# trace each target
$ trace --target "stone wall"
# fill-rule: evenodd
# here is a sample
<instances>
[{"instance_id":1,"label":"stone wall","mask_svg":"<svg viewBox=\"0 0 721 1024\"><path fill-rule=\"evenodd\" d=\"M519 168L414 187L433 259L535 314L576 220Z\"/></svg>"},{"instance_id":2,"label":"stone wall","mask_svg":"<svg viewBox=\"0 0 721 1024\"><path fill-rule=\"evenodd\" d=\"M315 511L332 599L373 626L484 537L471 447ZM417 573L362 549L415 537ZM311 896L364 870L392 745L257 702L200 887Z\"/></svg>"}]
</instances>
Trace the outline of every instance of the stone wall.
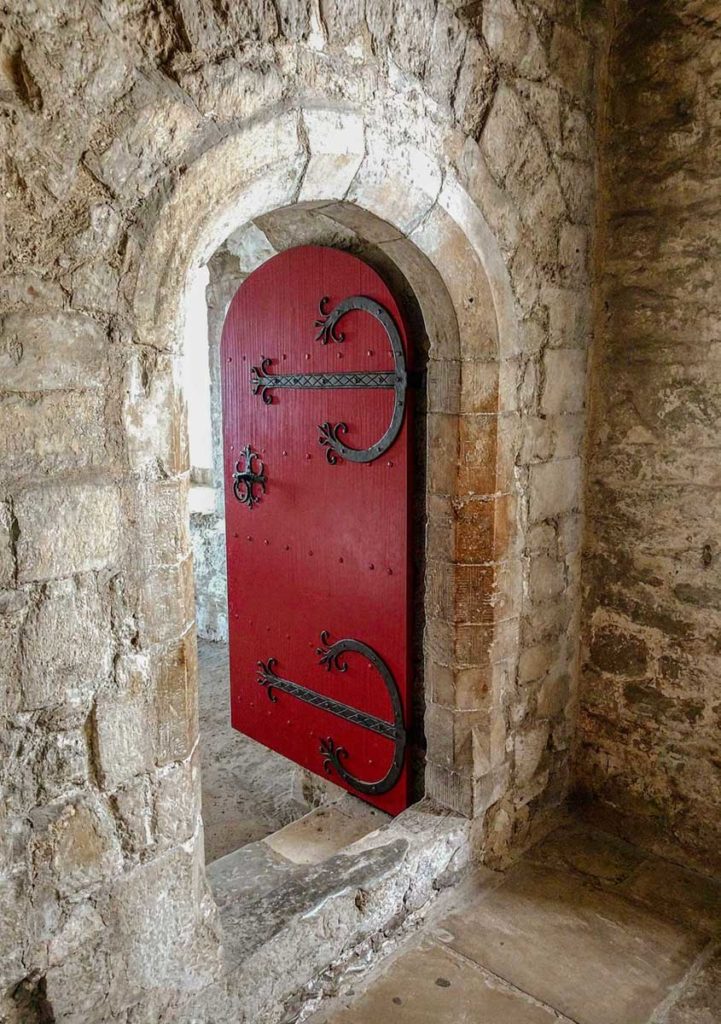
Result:
<instances>
[{"instance_id":1,"label":"stone wall","mask_svg":"<svg viewBox=\"0 0 721 1024\"><path fill-rule=\"evenodd\" d=\"M583 684L577 776L581 794L599 801L596 809L612 827L673 856L690 856L703 871L721 869L720 676L721 556L717 494L720 485L718 429L719 417L721 292L719 288L721 60L721 14L718 3L653 0L621 5L611 54L609 120L605 144L605 219L598 253L602 277L593 388L593 421L590 443Z\"/></svg>"},{"instance_id":2,"label":"stone wall","mask_svg":"<svg viewBox=\"0 0 721 1024\"><path fill-rule=\"evenodd\" d=\"M434 400L428 440L430 582L427 679L428 789L439 802L478 817L478 847L487 858L526 840L567 792L576 680L586 345L590 330L588 257L594 184L594 78L602 12L596 3L549 0L436 4L435 0L193 2L89 5L78 0L6 4L0 53L0 98L3 114L0 376L0 663L2 701L3 819L0 831L0 1018L24 1022L148 1024L212 984L221 970L217 914L204 877L196 752L197 680L187 505L188 465L175 312L192 260L208 259L221 240L261 211L302 201L325 202L339 225L370 209L373 241L413 279L442 283L417 295L427 322L435 322L431 369Z\"/></svg>"}]
</instances>

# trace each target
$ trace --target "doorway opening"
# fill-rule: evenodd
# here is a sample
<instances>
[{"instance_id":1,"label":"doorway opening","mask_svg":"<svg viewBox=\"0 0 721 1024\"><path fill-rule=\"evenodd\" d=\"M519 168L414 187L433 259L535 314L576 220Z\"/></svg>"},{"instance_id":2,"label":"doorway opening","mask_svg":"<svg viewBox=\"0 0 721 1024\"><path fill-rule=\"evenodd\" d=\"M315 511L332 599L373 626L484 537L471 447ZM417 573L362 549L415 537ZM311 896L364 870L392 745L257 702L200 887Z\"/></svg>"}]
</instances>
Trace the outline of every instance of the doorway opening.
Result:
<instances>
[{"instance_id":1,"label":"doorway opening","mask_svg":"<svg viewBox=\"0 0 721 1024\"><path fill-rule=\"evenodd\" d=\"M238 228L194 275L186 293L184 368L190 451L190 529L193 552L199 663L199 739L202 791L202 810L206 863L211 864L257 842L295 863L316 863L383 824L388 817L342 789L233 729L230 718L226 546L222 421L220 341L229 305L246 277L279 252L305 244L329 246L356 254L380 273L397 298L419 353L419 367L424 365L427 343L422 316L408 284L380 251L315 211L285 208ZM425 564L425 393L422 371L416 375L416 426L413 433L412 556L414 565L411 660L411 703L408 709L408 758L411 800L422 798L425 748L424 732L423 632Z\"/></svg>"}]
</instances>

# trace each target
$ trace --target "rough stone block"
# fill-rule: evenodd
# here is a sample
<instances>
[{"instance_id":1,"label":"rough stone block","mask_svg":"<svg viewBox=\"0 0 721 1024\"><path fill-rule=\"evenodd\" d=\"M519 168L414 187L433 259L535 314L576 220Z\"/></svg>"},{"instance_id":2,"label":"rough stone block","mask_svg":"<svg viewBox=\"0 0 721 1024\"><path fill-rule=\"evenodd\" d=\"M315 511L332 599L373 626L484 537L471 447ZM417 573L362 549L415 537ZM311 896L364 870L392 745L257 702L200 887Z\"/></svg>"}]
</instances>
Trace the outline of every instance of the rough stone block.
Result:
<instances>
[{"instance_id":1,"label":"rough stone block","mask_svg":"<svg viewBox=\"0 0 721 1024\"><path fill-rule=\"evenodd\" d=\"M170 851L139 867L118 881L107 909L118 961L139 991L163 988L180 990L188 995L207 986L212 980L218 965L218 941L210 927L210 906L201 886L198 859L198 849L191 852L180 850Z\"/></svg>"},{"instance_id":2,"label":"rough stone block","mask_svg":"<svg viewBox=\"0 0 721 1024\"><path fill-rule=\"evenodd\" d=\"M0 324L0 390L11 392L34 392L70 388L94 388L106 383L108 377L106 332L103 326L85 316L74 313L57 312L42 314L17 313L6 316Z\"/></svg>"},{"instance_id":3,"label":"rough stone block","mask_svg":"<svg viewBox=\"0 0 721 1024\"><path fill-rule=\"evenodd\" d=\"M526 803L544 788L548 776L547 769L543 767L544 757L548 743L550 730L547 722L541 722L517 734L514 743L515 767L515 778L520 790L520 796L517 803Z\"/></svg>"},{"instance_id":4,"label":"rough stone block","mask_svg":"<svg viewBox=\"0 0 721 1024\"><path fill-rule=\"evenodd\" d=\"M133 600L137 607L137 623L142 642L144 646L176 640L188 630L194 616L193 568L191 559L187 558L180 564L156 570L137 582Z\"/></svg>"},{"instance_id":5,"label":"rough stone block","mask_svg":"<svg viewBox=\"0 0 721 1024\"><path fill-rule=\"evenodd\" d=\"M495 309L486 274L461 227L437 204L411 236L411 241L417 245L439 271L453 303L460 337L460 353L464 358L476 360L491 360L497 357L497 326Z\"/></svg>"},{"instance_id":6,"label":"rough stone block","mask_svg":"<svg viewBox=\"0 0 721 1024\"><path fill-rule=\"evenodd\" d=\"M0 458L0 472L23 478L27 473L31 459L34 472L46 474L100 465L106 461L105 395L99 390L76 392L54 392L32 397L13 395L0 399L0 435L4 440Z\"/></svg>"},{"instance_id":7,"label":"rough stone block","mask_svg":"<svg viewBox=\"0 0 721 1024\"><path fill-rule=\"evenodd\" d=\"M167 96L148 103L133 119L125 132L115 137L106 150L98 156L90 152L86 158L95 175L116 194L132 199L143 198L150 190L171 161L177 160L188 145L200 119L199 111L189 102L179 102Z\"/></svg>"},{"instance_id":8,"label":"rough stone block","mask_svg":"<svg viewBox=\"0 0 721 1024\"><path fill-rule=\"evenodd\" d=\"M516 66L525 78L543 77L546 66L545 55L534 25L529 17L523 17L512 0L493 0L490 4L483 7L482 26L483 36L491 53L495 58Z\"/></svg>"},{"instance_id":9,"label":"rough stone block","mask_svg":"<svg viewBox=\"0 0 721 1024\"><path fill-rule=\"evenodd\" d=\"M157 722L156 748L155 757L156 763L161 766L171 762L183 760L188 756L197 735L197 648L195 638L189 635L179 642L170 645L164 653L158 657L153 669Z\"/></svg>"},{"instance_id":10,"label":"rough stone block","mask_svg":"<svg viewBox=\"0 0 721 1024\"><path fill-rule=\"evenodd\" d=\"M109 799L116 820L119 837L125 856L136 860L146 852L153 843L153 804L149 776L143 775L135 778L112 794Z\"/></svg>"},{"instance_id":11,"label":"rough stone block","mask_svg":"<svg viewBox=\"0 0 721 1024\"><path fill-rule=\"evenodd\" d=\"M565 25L557 23L554 27L551 42L551 68L568 91L581 99L586 100L588 93L588 85L592 71L592 61L589 45L578 33Z\"/></svg>"},{"instance_id":12,"label":"rough stone block","mask_svg":"<svg viewBox=\"0 0 721 1024\"><path fill-rule=\"evenodd\" d=\"M562 226L559 241L559 260L563 276L566 281L585 284L588 278L588 228L582 225L567 224Z\"/></svg>"},{"instance_id":13,"label":"rough stone block","mask_svg":"<svg viewBox=\"0 0 721 1024\"><path fill-rule=\"evenodd\" d=\"M193 835L200 813L200 787L199 768L196 757L180 764L170 766L159 773L155 786L155 824L159 845L176 845L186 841Z\"/></svg>"},{"instance_id":14,"label":"rough stone block","mask_svg":"<svg viewBox=\"0 0 721 1024\"><path fill-rule=\"evenodd\" d=\"M176 565L188 557L190 550L190 541L188 507L188 481L186 476L174 479L141 483L132 497L136 509L135 520L137 530L135 537L137 564L142 569L153 569Z\"/></svg>"},{"instance_id":15,"label":"rough stone block","mask_svg":"<svg viewBox=\"0 0 721 1024\"><path fill-rule=\"evenodd\" d=\"M475 37L469 36L460 69L454 96L454 112L464 132L475 139L479 139L484 126L493 97L495 82L495 74L493 65L485 49Z\"/></svg>"},{"instance_id":16,"label":"rough stone block","mask_svg":"<svg viewBox=\"0 0 721 1024\"><path fill-rule=\"evenodd\" d=\"M15 571L15 562L14 549L16 537L14 517L10 505L5 502L0 502L0 588L7 586L13 579Z\"/></svg>"},{"instance_id":17,"label":"rough stone block","mask_svg":"<svg viewBox=\"0 0 721 1024\"><path fill-rule=\"evenodd\" d=\"M411 144L392 144L380 134L369 133L367 139L367 153L358 170L347 197L352 202L384 217L392 215L394 226L404 233L411 233L432 207L439 193L442 182L441 172L436 162L425 153Z\"/></svg>"},{"instance_id":18,"label":"rough stone block","mask_svg":"<svg viewBox=\"0 0 721 1024\"><path fill-rule=\"evenodd\" d=\"M21 686L24 706L30 709L47 707L69 700L85 701L107 678L112 664L113 646L111 631L109 598L92 575L47 584L29 610L22 635Z\"/></svg>"},{"instance_id":19,"label":"rough stone block","mask_svg":"<svg viewBox=\"0 0 721 1024\"><path fill-rule=\"evenodd\" d=\"M440 104L447 106L453 95L459 72L460 64L466 47L467 33L460 26L456 17L445 5L439 4L437 8L430 45L430 52L425 77L426 90Z\"/></svg>"},{"instance_id":20,"label":"rough stone block","mask_svg":"<svg viewBox=\"0 0 721 1024\"><path fill-rule=\"evenodd\" d=\"M72 303L74 308L103 312L113 312L117 307L119 283L118 271L107 262L102 259L82 265L72 276Z\"/></svg>"},{"instance_id":21,"label":"rough stone block","mask_svg":"<svg viewBox=\"0 0 721 1024\"><path fill-rule=\"evenodd\" d=\"M38 486L22 491L14 503L19 532L17 548L18 577L21 582L46 580L109 567L117 563L120 553L121 524L118 488L109 484L78 484L63 486Z\"/></svg>"},{"instance_id":22,"label":"rough stone block","mask_svg":"<svg viewBox=\"0 0 721 1024\"><path fill-rule=\"evenodd\" d=\"M440 806L449 808L469 818L473 816L474 806L473 781L470 773L458 773L427 760L425 776L425 790L427 798L436 801Z\"/></svg>"},{"instance_id":23,"label":"rough stone block","mask_svg":"<svg viewBox=\"0 0 721 1024\"><path fill-rule=\"evenodd\" d=\"M140 474L152 476L160 469L169 476L175 476L188 468L188 439L180 378L180 363L178 357L159 354L143 348L131 352L128 359L124 392L123 419L131 468Z\"/></svg>"},{"instance_id":24,"label":"rough stone block","mask_svg":"<svg viewBox=\"0 0 721 1024\"><path fill-rule=\"evenodd\" d=\"M342 199L348 190L365 154L365 131L363 121L360 116L346 112L308 109L303 111L303 120L308 140L310 157L299 196L299 201L331 199Z\"/></svg>"},{"instance_id":25,"label":"rough stone block","mask_svg":"<svg viewBox=\"0 0 721 1024\"><path fill-rule=\"evenodd\" d=\"M537 522L579 509L582 495L581 490L582 478L581 461L578 457L533 465L529 469L530 494L529 499L529 514L531 522Z\"/></svg>"},{"instance_id":26,"label":"rough stone block","mask_svg":"<svg viewBox=\"0 0 721 1024\"><path fill-rule=\"evenodd\" d=\"M453 416L435 413L427 417L427 445L428 449L427 462L429 489L432 494L449 495L454 494L458 467L458 418Z\"/></svg>"},{"instance_id":27,"label":"rough stone block","mask_svg":"<svg viewBox=\"0 0 721 1024\"><path fill-rule=\"evenodd\" d=\"M493 494L496 489L496 468L497 418L494 414L462 415L459 420L459 446L457 492L462 496L479 496Z\"/></svg>"},{"instance_id":28,"label":"rough stone block","mask_svg":"<svg viewBox=\"0 0 721 1024\"><path fill-rule=\"evenodd\" d=\"M437 5L434 0L417 0L412 6L402 4L395 8L390 39L390 48L393 58L401 69L412 75L420 77L426 68L433 31Z\"/></svg>"},{"instance_id":29,"label":"rough stone block","mask_svg":"<svg viewBox=\"0 0 721 1024\"><path fill-rule=\"evenodd\" d=\"M481 149L487 165L498 184L503 182L509 170L518 158L520 141L525 138L529 125L518 96L508 86L500 85L497 91L485 125L481 142Z\"/></svg>"},{"instance_id":30,"label":"rough stone block","mask_svg":"<svg viewBox=\"0 0 721 1024\"><path fill-rule=\"evenodd\" d=\"M66 895L76 894L95 887L120 871L122 863L120 849L110 812L104 804L90 793L62 805L51 805L36 818L32 853L35 869L53 880L61 892Z\"/></svg>"},{"instance_id":31,"label":"rough stone block","mask_svg":"<svg viewBox=\"0 0 721 1024\"><path fill-rule=\"evenodd\" d=\"M495 571L493 566L479 565L456 565L454 572L455 591L454 600L456 621L467 623L482 623L492 621L494 613L494 593Z\"/></svg>"},{"instance_id":32,"label":"rough stone block","mask_svg":"<svg viewBox=\"0 0 721 1024\"><path fill-rule=\"evenodd\" d=\"M106 790L113 790L152 765L152 757L155 728L153 709L142 693L120 693L110 690L100 694L95 705L93 717L93 741L101 783Z\"/></svg>"},{"instance_id":33,"label":"rough stone block","mask_svg":"<svg viewBox=\"0 0 721 1024\"><path fill-rule=\"evenodd\" d=\"M547 555L539 554L531 558L527 589L528 600L533 604L543 604L558 598L562 595L567 586L566 575L566 566L564 561Z\"/></svg>"},{"instance_id":34,"label":"rough stone block","mask_svg":"<svg viewBox=\"0 0 721 1024\"><path fill-rule=\"evenodd\" d=\"M10 714L20 706L19 665L21 629L30 606L29 595L24 591L9 590L0 592L0 714Z\"/></svg>"},{"instance_id":35,"label":"rough stone block","mask_svg":"<svg viewBox=\"0 0 721 1024\"><path fill-rule=\"evenodd\" d=\"M230 57L207 63L182 72L179 76L179 83L203 113L220 122L225 122L251 118L261 110L272 106L282 98L283 80L277 69L265 63L260 67L256 67L246 61ZM233 10L241 10L239 5Z\"/></svg>"}]
</instances>

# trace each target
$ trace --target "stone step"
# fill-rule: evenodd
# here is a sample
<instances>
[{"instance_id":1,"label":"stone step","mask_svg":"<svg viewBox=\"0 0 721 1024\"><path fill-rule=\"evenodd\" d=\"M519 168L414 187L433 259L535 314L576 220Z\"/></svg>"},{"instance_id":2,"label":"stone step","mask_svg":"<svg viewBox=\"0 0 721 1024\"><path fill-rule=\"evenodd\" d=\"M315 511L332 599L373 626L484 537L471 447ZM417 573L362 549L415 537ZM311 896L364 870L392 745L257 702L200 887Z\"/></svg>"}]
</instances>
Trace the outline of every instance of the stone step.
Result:
<instances>
[{"instance_id":1,"label":"stone step","mask_svg":"<svg viewBox=\"0 0 721 1024\"><path fill-rule=\"evenodd\" d=\"M347 962L358 948L399 928L407 917L422 910L439 890L466 868L470 859L470 822L421 803L316 863L294 863L265 841L254 843L212 864L207 872L219 908L224 948L224 976L209 990L201 994L177 1017L180 1024L207 1024L236 1015L238 1021L269 1024L282 1020L284 1011L304 1002L324 972ZM286 850L308 858L305 840L288 844Z\"/></svg>"}]
</instances>

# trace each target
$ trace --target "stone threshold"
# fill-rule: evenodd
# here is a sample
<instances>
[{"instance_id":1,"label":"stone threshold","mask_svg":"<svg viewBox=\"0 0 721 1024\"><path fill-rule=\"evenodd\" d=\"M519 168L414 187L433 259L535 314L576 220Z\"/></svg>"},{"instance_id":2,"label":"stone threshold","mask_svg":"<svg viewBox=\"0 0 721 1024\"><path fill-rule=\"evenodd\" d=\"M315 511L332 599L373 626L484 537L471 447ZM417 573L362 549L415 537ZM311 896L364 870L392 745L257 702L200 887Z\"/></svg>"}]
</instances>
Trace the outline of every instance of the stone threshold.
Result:
<instances>
[{"instance_id":1,"label":"stone threshold","mask_svg":"<svg viewBox=\"0 0 721 1024\"><path fill-rule=\"evenodd\" d=\"M369 819L345 800L336 808L319 808L274 835L233 852L210 865L207 876L218 906L223 939L223 974L212 987L199 993L173 1018L180 1024L274 1024L295 1019L329 973L340 972L365 943L380 944L416 918L421 919L437 893L458 881L470 864L470 822L423 801L392 819L373 811L382 824L368 832ZM323 842L339 832L352 839L354 832L366 832L337 852L324 855ZM315 832L321 841L311 841Z\"/></svg>"}]
</instances>

